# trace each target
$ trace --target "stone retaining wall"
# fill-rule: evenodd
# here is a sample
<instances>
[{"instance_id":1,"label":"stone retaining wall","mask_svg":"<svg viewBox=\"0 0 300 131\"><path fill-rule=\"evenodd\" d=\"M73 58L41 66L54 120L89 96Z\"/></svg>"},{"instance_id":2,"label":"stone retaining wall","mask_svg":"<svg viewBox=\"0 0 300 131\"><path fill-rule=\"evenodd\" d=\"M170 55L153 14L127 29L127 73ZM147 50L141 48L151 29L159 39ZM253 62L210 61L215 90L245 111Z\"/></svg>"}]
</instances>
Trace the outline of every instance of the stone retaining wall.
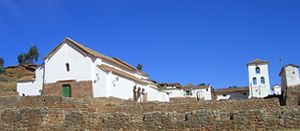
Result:
<instances>
[{"instance_id":1,"label":"stone retaining wall","mask_svg":"<svg viewBox=\"0 0 300 131\"><path fill-rule=\"evenodd\" d=\"M175 111L171 112L164 111L146 112L143 114L139 115L121 112L108 113L104 113L98 110L92 109L62 109L54 108L41 107L37 108L21 108L17 109L13 108L4 109L0 110L0 129L11 130L244 130L272 130L295 129L300 129L299 119L300 120L300 108L280 108L270 111L258 109L254 110L236 111L224 112L216 110L194 110L189 112L181 113Z\"/></svg>"},{"instance_id":2,"label":"stone retaining wall","mask_svg":"<svg viewBox=\"0 0 300 131\"><path fill-rule=\"evenodd\" d=\"M14 97L0 98L0 130L90 130L178 130L272 130L295 129L300 129L300 107L280 106L276 98L268 99L235 100L223 101L196 101L188 99L166 103L153 102L145 103L136 103L132 101L127 101L114 98L86 99L78 99L44 96L38 97Z\"/></svg>"}]
</instances>

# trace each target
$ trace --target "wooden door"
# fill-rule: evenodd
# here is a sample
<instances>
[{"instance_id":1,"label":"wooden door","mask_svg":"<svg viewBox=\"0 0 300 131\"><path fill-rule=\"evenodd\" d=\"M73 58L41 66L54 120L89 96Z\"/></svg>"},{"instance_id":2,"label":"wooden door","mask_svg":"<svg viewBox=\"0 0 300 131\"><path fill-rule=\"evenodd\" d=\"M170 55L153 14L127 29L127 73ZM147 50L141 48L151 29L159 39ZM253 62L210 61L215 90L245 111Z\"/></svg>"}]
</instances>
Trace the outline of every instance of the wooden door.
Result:
<instances>
[{"instance_id":1,"label":"wooden door","mask_svg":"<svg viewBox=\"0 0 300 131\"><path fill-rule=\"evenodd\" d=\"M62 96L65 97L71 97L71 89L70 85L63 85L62 92Z\"/></svg>"}]
</instances>

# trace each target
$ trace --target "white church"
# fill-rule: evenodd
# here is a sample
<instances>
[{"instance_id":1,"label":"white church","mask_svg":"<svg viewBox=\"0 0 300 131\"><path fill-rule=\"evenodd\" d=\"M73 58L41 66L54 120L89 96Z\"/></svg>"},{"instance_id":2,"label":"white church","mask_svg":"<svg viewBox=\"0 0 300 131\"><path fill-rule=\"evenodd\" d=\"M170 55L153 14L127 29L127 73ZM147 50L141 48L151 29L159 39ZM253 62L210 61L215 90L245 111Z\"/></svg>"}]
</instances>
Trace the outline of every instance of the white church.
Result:
<instances>
[{"instance_id":1,"label":"white church","mask_svg":"<svg viewBox=\"0 0 300 131\"><path fill-rule=\"evenodd\" d=\"M141 102L150 101L161 101L166 102L170 100L166 93L159 90L158 89L156 84L152 82L148 75L125 62L119 59L106 56L88 48L77 42L69 38L65 38L62 42L47 55L44 59L44 63L37 68L34 76L22 78L17 82L17 90L21 96L36 96L40 95L53 96L60 96L78 98L89 98L110 97L114 97L122 99L128 99Z\"/></svg>"}]
</instances>

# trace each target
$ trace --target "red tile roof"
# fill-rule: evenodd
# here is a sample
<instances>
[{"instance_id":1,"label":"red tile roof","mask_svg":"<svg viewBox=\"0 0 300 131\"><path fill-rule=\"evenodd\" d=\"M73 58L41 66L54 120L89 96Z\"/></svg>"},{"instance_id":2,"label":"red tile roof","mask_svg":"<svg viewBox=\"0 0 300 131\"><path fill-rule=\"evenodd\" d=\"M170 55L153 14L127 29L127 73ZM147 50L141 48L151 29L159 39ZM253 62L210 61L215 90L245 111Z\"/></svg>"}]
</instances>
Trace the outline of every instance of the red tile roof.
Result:
<instances>
[{"instance_id":1,"label":"red tile roof","mask_svg":"<svg viewBox=\"0 0 300 131\"><path fill-rule=\"evenodd\" d=\"M247 87L237 87L235 88L227 88L219 89L215 91L214 92L218 94L226 93L241 92L249 92L249 88Z\"/></svg>"},{"instance_id":2,"label":"red tile roof","mask_svg":"<svg viewBox=\"0 0 300 131\"><path fill-rule=\"evenodd\" d=\"M268 64L268 62L266 61L261 60L257 58L258 59L254 59L256 60L250 62L247 64L248 66L251 65L255 65L264 64Z\"/></svg>"},{"instance_id":3,"label":"red tile roof","mask_svg":"<svg viewBox=\"0 0 300 131\"><path fill-rule=\"evenodd\" d=\"M142 84L146 84L147 83L142 80L132 75L120 70L114 68L103 64L102 65L98 65L96 66L106 72L111 72L117 75L119 75L126 78L137 82Z\"/></svg>"}]
</instances>

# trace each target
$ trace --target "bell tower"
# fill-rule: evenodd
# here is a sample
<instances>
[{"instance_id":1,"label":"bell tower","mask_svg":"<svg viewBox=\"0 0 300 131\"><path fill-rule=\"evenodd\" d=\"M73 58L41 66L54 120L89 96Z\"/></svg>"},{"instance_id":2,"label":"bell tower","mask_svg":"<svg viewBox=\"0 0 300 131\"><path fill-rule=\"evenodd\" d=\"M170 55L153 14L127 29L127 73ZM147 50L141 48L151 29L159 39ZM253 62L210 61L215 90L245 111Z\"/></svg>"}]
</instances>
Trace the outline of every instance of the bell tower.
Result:
<instances>
[{"instance_id":1,"label":"bell tower","mask_svg":"<svg viewBox=\"0 0 300 131\"><path fill-rule=\"evenodd\" d=\"M252 61L247 64L248 69L249 83L249 98L262 98L266 97L271 94L270 84L269 75L268 62L259 59L255 59L257 60Z\"/></svg>"}]
</instances>

